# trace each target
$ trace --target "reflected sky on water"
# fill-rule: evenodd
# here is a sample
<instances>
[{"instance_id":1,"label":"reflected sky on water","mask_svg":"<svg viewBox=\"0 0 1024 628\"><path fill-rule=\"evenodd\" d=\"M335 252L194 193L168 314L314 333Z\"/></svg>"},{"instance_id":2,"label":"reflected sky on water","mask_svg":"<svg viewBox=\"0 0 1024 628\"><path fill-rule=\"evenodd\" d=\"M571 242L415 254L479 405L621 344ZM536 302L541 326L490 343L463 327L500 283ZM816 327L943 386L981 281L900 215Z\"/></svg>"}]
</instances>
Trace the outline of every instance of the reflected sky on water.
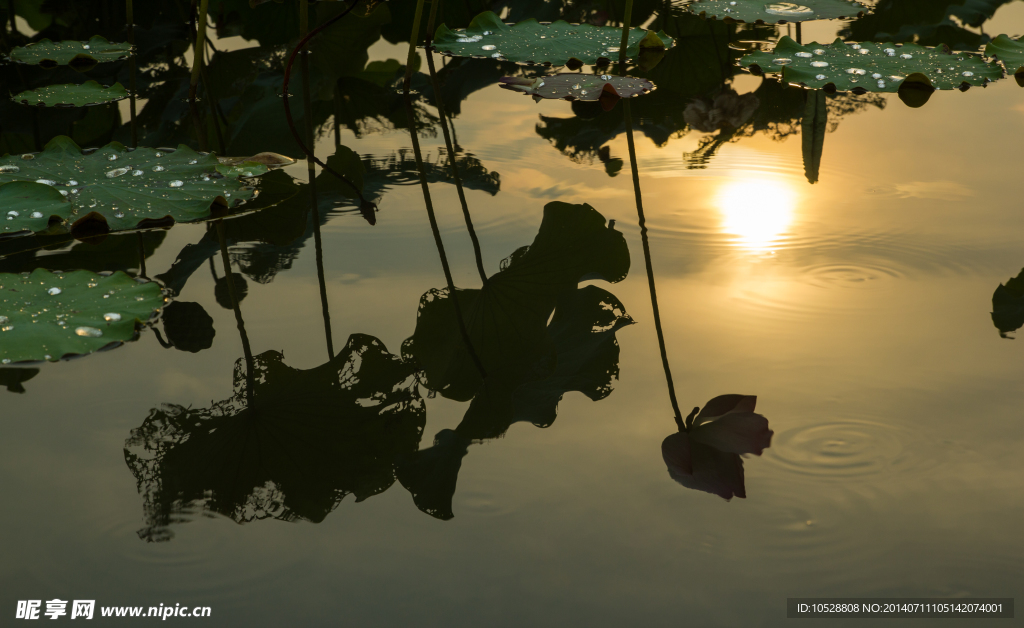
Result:
<instances>
[{"instance_id":1,"label":"reflected sky on water","mask_svg":"<svg viewBox=\"0 0 1024 628\"><path fill-rule=\"evenodd\" d=\"M204 225L179 225L168 231L145 262L151 275L166 273L185 252L203 252L175 300L200 304L216 331L210 348L193 353L144 331L139 341L80 360L42 365L20 393L2 391L0 465L7 480L0 528L9 540L0 551L0 587L14 599L92 599L111 604L208 604L225 625L603 625L775 626L784 624L786 596L1017 596L1021 550L1022 348L992 325L993 291L1024 267L1024 225L1016 182L1024 120L1024 92L1011 78L965 92L939 92L921 109L908 108L894 95L833 100L817 183L807 182L800 128L805 105L798 91L742 74L726 82L738 96L755 94L759 104L733 135L680 124L692 96L644 110L641 97L632 102L638 162L666 347L682 414L722 393L753 395L774 432L770 448L741 458L746 497L728 500L672 481L659 447L675 427L660 363L620 107L580 124L569 102L534 101L489 85L469 94L452 120L458 145L490 174L466 191L487 275L538 234L547 202L588 203L623 234L632 265L623 282L586 281L611 294L635 325L620 317L602 349L616 348L614 368L594 358L611 387L605 397L568 387L549 427L538 428L497 401L489 413L420 386L425 418L417 451L434 463L431 488L443 495L454 473L450 520L427 514L400 473L387 488L317 483L317 516L289 516L298 509L274 496L286 483L259 481L273 517L235 517L200 501L170 510L170 541L146 543L146 491L125 461L126 439L169 406L204 410L239 393L236 365L245 355L231 300L227 298L219 247ZM376 226L353 212L322 216L324 280L336 351L354 334L370 335L395 356L415 330L422 294L445 283L415 178L382 174ZM264 227L229 231L229 256L247 291L238 306L253 356L282 354L282 370L311 372L328 364L311 221L293 232ZM440 175L430 188L457 287L481 286L455 188ZM402 163L398 153L411 147L408 132L382 124L371 133L340 129L342 142L377 165ZM984 32L1016 32L1024 21L1024 4L1001 7ZM370 48L370 60L403 59L405 47L381 41ZM445 147L440 133L424 132L423 151L438 161ZM316 140L321 160L336 152L329 120ZM829 42L841 26L832 24L803 38ZM552 350L567 355L580 344L564 342ZM389 396L412 384L389 382ZM304 178L304 163L285 170ZM67 246L36 257L69 254Z\"/></svg>"}]
</instances>

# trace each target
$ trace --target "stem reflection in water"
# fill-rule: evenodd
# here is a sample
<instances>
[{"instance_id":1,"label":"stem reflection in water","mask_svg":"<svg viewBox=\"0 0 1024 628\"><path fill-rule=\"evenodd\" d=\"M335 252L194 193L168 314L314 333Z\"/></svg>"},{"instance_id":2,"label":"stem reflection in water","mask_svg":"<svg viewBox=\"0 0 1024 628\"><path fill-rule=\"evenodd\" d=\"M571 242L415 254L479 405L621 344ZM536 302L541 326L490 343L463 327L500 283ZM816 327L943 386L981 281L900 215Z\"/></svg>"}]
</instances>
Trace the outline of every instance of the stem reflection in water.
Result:
<instances>
[{"instance_id":1,"label":"stem reflection in water","mask_svg":"<svg viewBox=\"0 0 1024 628\"><path fill-rule=\"evenodd\" d=\"M428 217L453 305L461 337L472 360L481 377L486 377L486 371L472 344L466 326L456 290L435 215L423 162L410 92L413 65L415 61L416 48L423 12L423 0L418 0L414 17L412 32L403 85L403 94L417 169Z\"/></svg>"}]
</instances>

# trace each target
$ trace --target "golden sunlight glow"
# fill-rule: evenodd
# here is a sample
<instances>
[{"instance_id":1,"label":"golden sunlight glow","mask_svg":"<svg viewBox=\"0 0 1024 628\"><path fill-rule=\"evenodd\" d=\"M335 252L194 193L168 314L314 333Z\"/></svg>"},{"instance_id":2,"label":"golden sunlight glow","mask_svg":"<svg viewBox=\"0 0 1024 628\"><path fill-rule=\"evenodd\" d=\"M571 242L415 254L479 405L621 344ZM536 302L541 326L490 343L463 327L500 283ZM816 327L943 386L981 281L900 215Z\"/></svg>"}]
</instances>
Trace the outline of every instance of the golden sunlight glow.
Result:
<instances>
[{"instance_id":1,"label":"golden sunlight glow","mask_svg":"<svg viewBox=\"0 0 1024 628\"><path fill-rule=\"evenodd\" d=\"M758 252L768 252L779 240L779 236L785 233L793 220L798 193L788 182L771 179L734 179L728 181L720 188L716 198L716 205L722 217L722 230L736 236L735 246Z\"/></svg>"}]
</instances>

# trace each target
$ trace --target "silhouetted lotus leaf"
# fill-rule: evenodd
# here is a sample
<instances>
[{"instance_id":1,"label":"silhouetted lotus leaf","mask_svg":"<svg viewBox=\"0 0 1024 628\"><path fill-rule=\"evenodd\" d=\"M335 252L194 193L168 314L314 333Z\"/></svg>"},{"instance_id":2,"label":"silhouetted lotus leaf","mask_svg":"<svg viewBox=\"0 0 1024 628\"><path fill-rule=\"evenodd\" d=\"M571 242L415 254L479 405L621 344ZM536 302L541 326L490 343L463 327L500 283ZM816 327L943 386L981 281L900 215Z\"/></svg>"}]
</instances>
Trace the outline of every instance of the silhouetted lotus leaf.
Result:
<instances>
[{"instance_id":1,"label":"silhouetted lotus leaf","mask_svg":"<svg viewBox=\"0 0 1024 628\"><path fill-rule=\"evenodd\" d=\"M63 357L90 353L110 345L135 339L138 328L156 314L163 305L164 299L160 286L152 282L141 283L121 272L103 276L87 271L59 272L37 269L28 275L0 274L0 362L7 364L14 362L44 360L55 361Z\"/></svg>"},{"instance_id":2,"label":"silhouetted lotus leaf","mask_svg":"<svg viewBox=\"0 0 1024 628\"><path fill-rule=\"evenodd\" d=\"M167 338L167 346L172 346L180 350L195 353L212 347L215 331L212 320L200 303L176 301L167 305L164 309L162 317L163 328Z\"/></svg>"},{"instance_id":3,"label":"silhouetted lotus leaf","mask_svg":"<svg viewBox=\"0 0 1024 628\"><path fill-rule=\"evenodd\" d=\"M543 25L533 18L508 26L494 12L488 11L475 17L467 28L452 30L443 24L437 30L432 44L439 52L462 57L483 57L523 63L542 63L565 66L571 59L590 64L598 63L599 59L618 60L622 36L622 28L567 23L561 20ZM667 49L672 47L674 40L663 32L656 33L640 28L632 28L629 34L627 57L636 60L643 49Z\"/></svg>"},{"instance_id":4,"label":"silhouetted lotus leaf","mask_svg":"<svg viewBox=\"0 0 1024 628\"><path fill-rule=\"evenodd\" d=\"M558 403L567 392L578 391L594 401L599 401L611 394L614 382L618 377L619 346L616 337L617 330L635 323L616 296L598 286L588 286L560 295L547 332L555 350L554 364L534 365L528 372L513 375L504 387L510 394L506 397L490 395L491 389L486 387L472 402L463 423L457 430L474 439L493 438L501 435L514 422L528 422L540 427L548 427L555 421ZM489 424L485 431L472 430L472 425ZM485 415L482 421L475 419L479 415Z\"/></svg>"},{"instance_id":5,"label":"silhouetted lotus leaf","mask_svg":"<svg viewBox=\"0 0 1024 628\"><path fill-rule=\"evenodd\" d=\"M51 222L62 223L72 215L72 205L58 190L48 185L26 181L18 181L0 184L0 214L4 214L0 219L4 227L0 237L16 235L25 235L46 230Z\"/></svg>"},{"instance_id":6,"label":"silhouetted lotus leaf","mask_svg":"<svg viewBox=\"0 0 1024 628\"><path fill-rule=\"evenodd\" d=\"M838 36L850 41L910 41L927 46L946 44L957 50L978 50L990 39L981 27L1003 6L1016 0L957 0L953 2L937 2L933 0L880 0L875 2L871 13L847 23Z\"/></svg>"},{"instance_id":7,"label":"silhouetted lotus leaf","mask_svg":"<svg viewBox=\"0 0 1024 628\"><path fill-rule=\"evenodd\" d=\"M23 383L30 380L39 373L39 369L33 368L24 368L4 367L0 369L0 386L6 387L7 391L17 393L24 393L25 389Z\"/></svg>"},{"instance_id":8,"label":"silhouetted lotus leaf","mask_svg":"<svg viewBox=\"0 0 1024 628\"><path fill-rule=\"evenodd\" d=\"M419 180L417 166L411 149L400 149L389 156L363 156L364 180L364 194L367 198L378 200L382 197L387 187L401 185L419 185ZM500 191L500 176L498 172L489 171L479 159L468 153L458 153L455 159L464 188L482 191L494 196ZM423 155L423 165L428 183L455 183L451 173L450 158L445 149L440 149L436 157L429 154ZM318 180L325 175L321 173Z\"/></svg>"},{"instance_id":9,"label":"silhouetted lotus leaf","mask_svg":"<svg viewBox=\"0 0 1024 628\"><path fill-rule=\"evenodd\" d=\"M733 394L713 398L698 415L696 407L687 420L690 429L672 434L662 442L663 457L671 477L685 487L718 495L727 500L735 497L746 498L741 454L759 455L770 446L772 434L766 418L754 412L757 397Z\"/></svg>"},{"instance_id":10,"label":"silhouetted lotus leaf","mask_svg":"<svg viewBox=\"0 0 1024 628\"><path fill-rule=\"evenodd\" d=\"M193 511L222 514L240 523L263 519L322 521L349 493L361 501L386 490L395 482L394 461L416 451L425 421L425 406L417 391L412 368L390 353L377 338L354 333L340 354L324 365L305 371L286 366L280 352L268 351L254 358L254 373L247 373L244 360L235 363L234 396L204 409L167 405L155 410L125 443L125 457L143 496L147 527L138 534L149 541L169 538L167 526Z\"/></svg>"},{"instance_id":11,"label":"silhouetted lotus leaf","mask_svg":"<svg viewBox=\"0 0 1024 628\"><path fill-rule=\"evenodd\" d=\"M625 278L630 265L628 248L622 235L591 206L552 202L545 206L541 227L532 245L520 248L502 263L502 270L490 277L482 289L456 290L472 345L487 371L532 364L553 350L547 336L547 323L560 295L576 289L579 282L586 279L602 279L615 283ZM427 387L453 399L468 400L475 395L481 383L480 375L466 349L457 325L450 295L447 290L432 289L421 297L415 332L403 347L403 355L423 368L422 378Z\"/></svg>"},{"instance_id":12,"label":"silhouetted lotus leaf","mask_svg":"<svg viewBox=\"0 0 1024 628\"><path fill-rule=\"evenodd\" d=\"M993 323L999 331L1001 337L1013 338L1007 334L1015 331L1024 325L1024 268L1017 277L1009 279L1005 284L1000 284L995 291L992 298L992 304L993 310L991 314Z\"/></svg>"},{"instance_id":13,"label":"silhouetted lotus leaf","mask_svg":"<svg viewBox=\"0 0 1024 628\"><path fill-rule=\"evenodd\" d=\"M338 145L334 155L329 157L326 163L331 169L345 177L347 183L332 173L324 170L316 177L316 186L318 205L330 211L344 204L353 204L371 225L376 224L376 207L370 202L361 202L364 188L365 167L358 154L346 146Z\"/></svg>"},{"instance_id":14,"label":"silhouetted lotus leaf","mask_svg":"<svg viewBox=\"0 0 1024 628\"><path fill-rule=\"evenodd\" d=\"M0 157L0 183L11 181L33 181L47 184L66 194L73 207L74 229L96 227L100 230L116 231L157 224L192 221L209 217L214 205L225 208L254 196L254 189L239 180L239 173L225 175L218 172L218 167L224 168L212 154L200 154L184 145L173 151L148 148L128 149L117 141L87 154L68 137L60 136L50 141L41 153ZM268 171L264 165L254 165L246 169L255 176Z\"/></svg>"},{"instance_id":15,"label":"silhouetted lotus leaf","mask_svg":"<svg viewBox=\"0 0 1024 628\"><path fill-rule=\"evenodd\" d=\"M858 17L863 15L866 7L862 4L849 0L801 0L797 2L766 2L762 0L696 0L687 7L689 11L702 17L733 20L739 22L753 22L769 24L778 24L790 22L801 22L814 20Z\"/></svg>"},{"instance_id":16,"label":"silhouetted lotus leaf","mask_svg":"<svg viewBox=\"0 0 1024 628\"><path fill-rule=\"evenodd\" d=\"M781 75L782 80L814 89L857 90L894 93L913 74L923 74L934 89L964 89L971 86L978 86L1002 78L1002 67L985 61L980 55L963 52L952 53L947 46L928 48L910 43L899 44L883 43L846 44L840 38L831 44L810 43L802 46L789 37L782 37L772 53L761 51L746 55L740 61L741 66L763 73Z\"/></svg>"},{"instance_id":17,"label":"silhouetted lotus leaf","mask_svg":"<svg viewBox=\"0 0 1024 628\"><path fill-rule=\"evenodd\" d=\"M619 348L615 335L617 330L634 323L615 296L597 286L587 286L560 295L550 324L547 328L548 338L554 348L552 355L536 364L515 365L511 359L487 377L456 430L444 430L438 434L432 447L415 452L400 462L397 473L399 480L412 494L417 507L435 518L452 519L452 503L462 458L471 442L502 437L514 422L528 422L540 427L548 427L555 421L558 405L564 394L577 390L596 402L608 396L618 375Z\"/></svg>"},{"instance_id":18,"label":"silhouetted lotus leaf","mask_svg":"<svg viewBox=\"0 0 1024 628\"><path fill-rule=\"evenodd\" d=\"M468 453L468 447L471 441L452 430L445 429L437 434L432 447L414 452L400 461L397 470L397 477L400 482L412 495L415 505L423 512L440 520L448 520L454 517L452 502L463 457Z\"/></svg>"},{"instance_id":19,"label":"silhouetted lotus leaf","mask_svg":"<svg viewBox=\"0 0 1024 628\"><path fill-rule=\"evenodd\" d=\"M52 236L39 234L5 240L0 240L0 272L17 273L29 273L39 268L51 270L77 269L95 272L131 271L132 275L138 271L140 247L145 258L150 258L166 237L167 230L151 230L141 232L104 235L75 242L70 234L64 233ZM25 248L18 247L24 244Z\"/></svg>"},{"instance_id":20,"label":"silhouetted lotus leaf","mask_svg":"<svg viewBox=\"0 0 1024 628\"><path fill-rule=\"evenodd\" d=\"M81 84L62 84L45 86L32 90L23 91L11 97L13 101L25 105L48 107L80 107L110 103L125 99L129 96L128 91L119 83L109 86L102 85L96 81L91 80Z\"/></svg>"},{"instance_id":21,"label":"silhouetted lotus leaf","mask_svg":"<svg viewBox=\"0 0 1024 628\"><path fill-rule=\"evenodd\" d=\"M556 99L588 101L600 101L606 111L611 109L620 98L637 96L648 93L655 88L654 84L645 79L607 75L586 75L575 73L563 73L534 79L522 77L504 77L500 79L500 87L531 95L538 102L542 99Z\"/></svg>"},{"instance_id":22,"label":"silhouetted lotus leaf","mask_svg":"<svg viewBox=\"0 0 1024 628\"><path fill-rule=\"evenodd\" d=\"M1024 74L1024 41L1020 38L1014 40L1004 34L998 36L986 45L984 52L986 56L993 57L1002 63L1009 74L1017 75Z\"/></svg>"},{"instance_id":23,"label":"silhouetted lotus leaf","mask_svg":"<svg viewBox=\"0 0 1024 628\"><path fill-rule=\"evenodd\" d=\"M40 41L12 49L9 56L12 61L32 65L39 65L46 68L67 65L78 71L88 71L101 62L115 61L129 57L133 47L127 43L113 43L101 36L94 36L87 41L59 41L55 42L45 38Z\"/></svg>"}]
</instances>

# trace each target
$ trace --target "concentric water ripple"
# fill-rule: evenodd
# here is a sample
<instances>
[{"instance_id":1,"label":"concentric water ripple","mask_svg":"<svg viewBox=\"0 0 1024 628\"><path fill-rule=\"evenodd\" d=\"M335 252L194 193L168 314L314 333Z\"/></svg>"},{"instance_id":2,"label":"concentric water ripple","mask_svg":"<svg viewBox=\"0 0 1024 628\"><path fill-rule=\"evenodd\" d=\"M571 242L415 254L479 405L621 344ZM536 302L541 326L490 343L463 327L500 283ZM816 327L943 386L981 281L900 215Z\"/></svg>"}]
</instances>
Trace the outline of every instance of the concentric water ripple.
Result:
<instances>
[{"instance_id":1,"label":"concentric water ripple","mask_svg":"<svg viewBox=\"0 0 1024 628\"><path fill-rule=\"evenodd\" d=\"M854 420L842 420L797 427L776 433L771 449L767 451L765 457L792 472L824 479L847 479L878 474L905 464L911 458L902 454L909 435L902 430L879 423Z\"/></svg>"},{"instance_id":2,"label":"concentric water ripple","mask_svg":"<svg viewBox=\"0 0 1024 628\"><path fill-rule=\"evenodd\" d=\"M813 285L824 288L869 288L887 280L902 279L905 275L898 270L886 266L859 264L823 264L803 269L802 273L808 282Z\"/></svg>"}]
</instances>

